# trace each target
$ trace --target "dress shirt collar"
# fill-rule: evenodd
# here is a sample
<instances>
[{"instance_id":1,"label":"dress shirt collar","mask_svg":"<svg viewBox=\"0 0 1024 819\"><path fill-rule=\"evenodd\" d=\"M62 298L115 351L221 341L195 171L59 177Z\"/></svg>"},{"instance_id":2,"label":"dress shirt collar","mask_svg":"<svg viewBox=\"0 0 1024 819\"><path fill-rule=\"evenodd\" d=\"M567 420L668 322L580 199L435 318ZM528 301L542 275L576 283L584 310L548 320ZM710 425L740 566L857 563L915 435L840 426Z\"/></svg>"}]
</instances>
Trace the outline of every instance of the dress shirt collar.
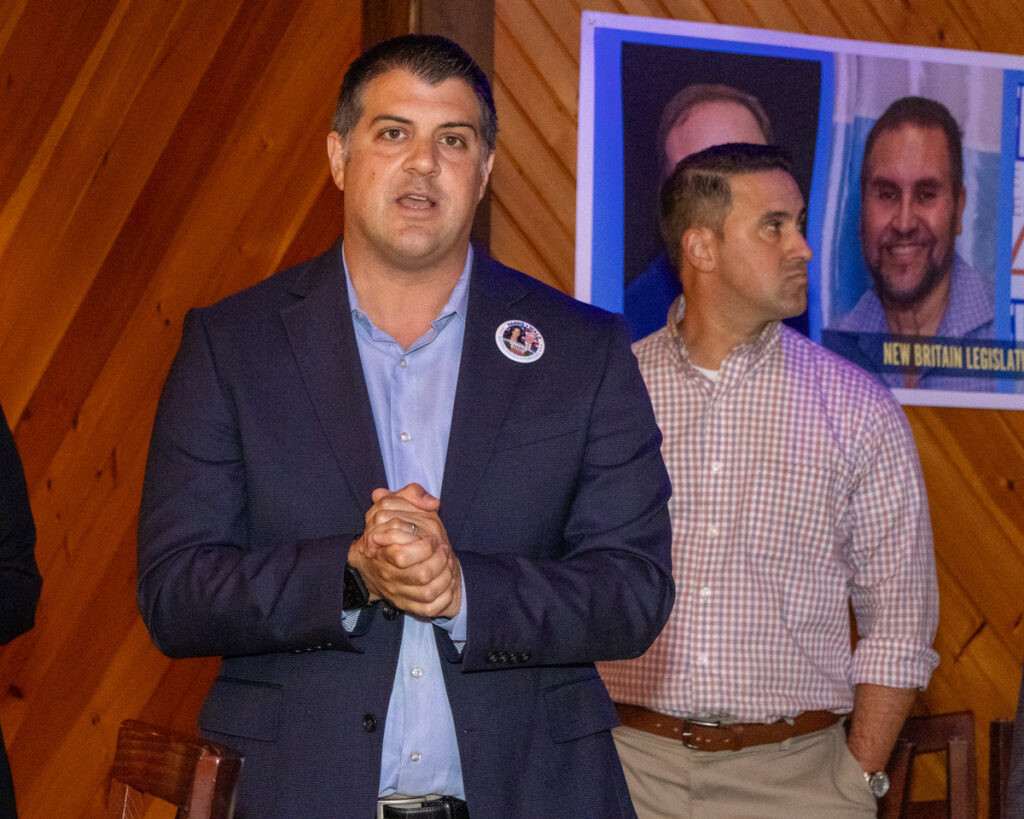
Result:
<instances>
[{"instance_id":1,"label":"dress shirt collar","mask_svg":"<svg viewBox=\"0 0 1024 819\"><path fill-rule=\"evenodd\" d=\"M736 373L735 378L739 378L755 368L779 347L781 321L773 321L768 323L754 341L738 345L728 354L719 367L720 381L733 381L726 374ZM685 295L680 294L668 312L669 319L666 326L667 333L683 371L689 377L704 377L690 360L689 352L679 329L679 325L685 313Z\"/></svg>"},{"instance_id":2,"label":"dress shirt collar","mask_svg":"<svg viewBox=\"0 0 1024 819\"><path fill-rule=\"evenodd\" d=\"M431 340L457 314L465 324L467 314L470 274L472 268L474 252L470 244L462 271L446 303L432 323L433 331L415 342L410 350ZM349 302L353 320L367 332L373 341L391 341L390 337L374 326L367 314L360 309L358 296L353 286L343 245L342 250L342 260Z\"/></svg>"}]
</instances>

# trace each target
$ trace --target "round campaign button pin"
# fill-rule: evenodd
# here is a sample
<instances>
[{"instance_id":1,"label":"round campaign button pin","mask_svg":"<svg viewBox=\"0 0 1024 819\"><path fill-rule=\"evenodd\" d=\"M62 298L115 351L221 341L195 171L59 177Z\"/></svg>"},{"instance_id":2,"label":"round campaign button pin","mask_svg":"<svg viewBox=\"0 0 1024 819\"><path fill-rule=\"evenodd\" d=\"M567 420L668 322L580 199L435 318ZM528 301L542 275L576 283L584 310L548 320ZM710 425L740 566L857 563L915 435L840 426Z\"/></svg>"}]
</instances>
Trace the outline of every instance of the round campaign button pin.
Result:
<instances>
[{"instance_id":1,"label":"round campaign button pin","mask_svg":"<svg viewBox=\"0 0 1024 819\"><path fill-rule=\"evenodd\" d=\"M509 320L499 325L495 334L495 339L498 349L509 359L518 363L531 363L539 359L543 354L545 347L544 340L539 330L529 323L522 320Z\"/></svg>"}]
</instances>

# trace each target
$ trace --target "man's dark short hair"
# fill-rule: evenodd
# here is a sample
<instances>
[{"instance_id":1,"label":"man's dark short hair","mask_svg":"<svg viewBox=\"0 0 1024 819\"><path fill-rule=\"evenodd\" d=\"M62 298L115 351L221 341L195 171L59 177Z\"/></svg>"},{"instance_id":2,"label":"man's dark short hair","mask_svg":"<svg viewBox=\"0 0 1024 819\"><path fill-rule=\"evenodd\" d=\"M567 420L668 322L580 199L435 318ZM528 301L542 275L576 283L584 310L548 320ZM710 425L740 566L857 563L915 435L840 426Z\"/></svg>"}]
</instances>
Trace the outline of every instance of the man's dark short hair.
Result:
<instances>
[{"instance_id":1,"label":"man's dark short hair","mask_svg":"<svg viewBox=\"0 0 1024 819\"><path fill-rule=\"evenodd\" d=\"M725 84L708 84L702 83L687 86L678 91L663 108L657 136L657 148L659 155L659 164L665 176L673 170L666 167L668 161L665 147L669 133L697 107L705 103L720 102L734 103L747 109L755 120L767 143L773 143L773 131L769 117L757 97Z\"/></svg>"},{"instance_id":2,"label":"man's dark short hair","mask_svg":"<svg viewBox=\"0 0 1024 819\"><path fill-rule=\"evenodd\" d=\"M862 198L868 181L868 170L870 154L878 137L885 131L896 130L908 124L923 128L938 128L945 134L950 161L950 174L953 185L954 196L958 195L963 185L962 132L958 124L949 111L942 103L932 99L914 96L909 96L894 101L879 118L870 130L865 145L861 170L860 183Z\"/></svg>"},{"instance_id":3,"label":"man's dark short hair","mask_svg":"<svg viewBox=\"0 0 1024 819\"><path fill-rule=\"evenodd\" d=\"M498 126L496 111L490 84L485 74L469 54L456 43L440 35L408 34L383 41L369 48L350 65L344 77L332 124L345 143L362 115L363 94L367 85L374 79L392 70L404 69L428 84L437 85L449 79L462 79L473 89L480 107L481 138L489 154L495 149Z\"/></svg>"},{"instance_id":4,"label":"man's dark short hair","mask_svg":"<svg viewBox=\"0 0 1024 819\"><path fill-rule=\"evenodd\" d=\"M732 207L731 178L738 175L774 170L781 170L792 175L790 158L787 152L777 146L742 143L730 143L711 147L682 159L661 187L659 217L661 234L674 268L679 271L681 265L680 250L681 239L686 230L692 227L708 227L721 237L725 220Z\"/></svg>"}]
</instances>

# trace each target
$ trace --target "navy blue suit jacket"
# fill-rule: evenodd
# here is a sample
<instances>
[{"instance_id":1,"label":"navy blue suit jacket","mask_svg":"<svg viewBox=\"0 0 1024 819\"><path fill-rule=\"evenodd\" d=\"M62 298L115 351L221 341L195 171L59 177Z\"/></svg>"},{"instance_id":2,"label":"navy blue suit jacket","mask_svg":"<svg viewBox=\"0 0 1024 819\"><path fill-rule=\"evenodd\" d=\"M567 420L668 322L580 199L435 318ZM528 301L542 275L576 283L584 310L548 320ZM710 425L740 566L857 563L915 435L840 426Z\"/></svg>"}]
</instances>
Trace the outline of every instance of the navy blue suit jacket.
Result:
<instances>
[{"instance_id":1,"label":"navy blue suit jacket","mask_svg":"<svg viewBox=\"0 0 1024 819\"><path fill-rule=\"evenodd\" d=\"M157 412L147 468L139 528L139 606L156 644L170 656L222 655L222 667L200 714L201 731L246 753L239 803L239 817L371 817L377 795L383 731L401 637L402 617L389 619L380 603L365 609L352 635L341 624L342 575L348 548L361 531L373 488L387 485L350 316L339 245L323 256L288 270L211 307L191 312ZM660 436L621 318L578 302L477 252L441 498L441 517L461 563L467 592L468 638L461 656L442 629L435 629L459 743L467 800L473 816L617 817L634 815L609 731L618 719L592 661L637 656L655 639L671 609L669 483L659 451ZM512 362L497 349L495 330L509 319L523 319L541 330L546 347L542 357L529 363Z\"/></svg>"},{"instance_id":2,"label":"navy blue suit jacket","mask_svg":"<svg viewBox=\"0 0 1024 819\"><path fill-rule=\"evenodd\" d=\"M0 409L0 645L5 644L32 628L41 588L41 581L34 555L36 533L21 461L4 414ZM17 815L11 774L2 736L0 733L0 818L11 819Z\"/></svg>"}]
</instances>

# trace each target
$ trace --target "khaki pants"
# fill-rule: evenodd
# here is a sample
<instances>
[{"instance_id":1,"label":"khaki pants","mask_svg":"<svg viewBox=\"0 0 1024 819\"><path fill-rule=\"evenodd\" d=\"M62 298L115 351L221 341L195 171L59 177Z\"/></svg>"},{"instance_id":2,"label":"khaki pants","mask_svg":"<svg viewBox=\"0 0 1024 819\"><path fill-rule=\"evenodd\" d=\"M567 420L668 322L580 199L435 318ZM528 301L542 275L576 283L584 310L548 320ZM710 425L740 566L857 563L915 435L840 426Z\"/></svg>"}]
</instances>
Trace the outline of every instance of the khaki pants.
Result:
<instances>
[{"instance_id":1,"label":"khaki pants","mask_svg":"<svg viewBox=\"0 0 1024 819\"><path fill-rule=\"evenodd\" d=\"M777 743L730 751L713 752L689 750L679 742L627 727L619 727L612 731L639 819L660 819L672 817L703 817L805 819L877 816L877 805L866 784L860 766L847 749L842 722L827 729Z\"/></svg>"}]
</instances>

